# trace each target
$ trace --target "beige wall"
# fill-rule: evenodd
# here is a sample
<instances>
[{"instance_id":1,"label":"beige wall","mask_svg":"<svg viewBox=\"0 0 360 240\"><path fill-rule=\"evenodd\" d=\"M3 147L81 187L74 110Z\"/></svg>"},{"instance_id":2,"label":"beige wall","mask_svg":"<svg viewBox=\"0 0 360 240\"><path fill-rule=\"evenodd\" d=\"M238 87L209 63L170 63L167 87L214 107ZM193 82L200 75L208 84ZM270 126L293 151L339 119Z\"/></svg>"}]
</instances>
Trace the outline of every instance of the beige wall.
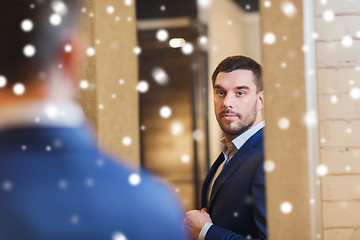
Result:
<instances>
[{"instance_id":1,"label":"beige wall","mask_svg":"<svg viewBox=\"0 0 360 240\"><path fill-rule=\"evenodd\" d=\"M320 138L321 143L320 152L320 162L328 167L328 174L323 178L322 185L323 232L324 240L349 239L354 227L360 224L360 115L360 100L351 98L350 93L353 88L360 88L360 60L359 56L360 50L360 44L356 35L359 30L360 1L341 1L329 0L326 4L316 3L316 30L319 36L316 42L317 52L318 90ZM335 13L335 19L331 22L324 21L322 17L324 11L330 9ZM344 36L351 36L354 40L352 47L345 47L340 43Z\"/></svg>"},{"instance_id":2,"label":"beige wall","mask_svg":"<svg viewBox=\"0 0 360 240\"><path fill-rule=\"evenodd\" d=\"M272 32L276 38L274 44L263 44L263 82L265 94L265 118L266 122L265 135L265 156L266 164L273 163L275 169L266 172L267 219L268 223L268 235L270 240L296 240L311 239L310 205L309 186L307 134L307 128L303 120L306 113L306 95L304 55L302 51L303 41L303 26L302 5L301 1L294 0L290 1L297 10L297 14L290 18L283 14L280 1L271 1L271 7L265 8L264 1L260 1L262 22L262 36ZM293 211L287 212L280 211L284 203L290 203Z\"/></svg>"},{"instance_id":3,"label":"beige wall","mask_svg":"<svg viewBox=\"0 0 360 240\"><path fill-rule=\"evenodd\" d=\"M81 34L85 40L83 48L85 63L85 67L81 72L79 80L86 79L91 83L88 89L79 89L79 100L91 124L96 130L100 145L107 149L116 156L125 156L127 161L132 164L138 165L140 160L139 137L138 102L138 94L136 90L138 66L137 61L137 55L132 51L137 44L135 21L136 23L134 1L130 6L126 6L123 1L118 1L104 0L100 1L90 0L83 0L83 10L80 23ZM85 52L88 47L94 47L97 53L92 57L86 56ZM131 140L131 144L127 146L123 144L123 139L128 136ZM107 11L108 6L113 6L115 10L111 15ZM123 80L123 85L118 81Z\"/></svg>"}]
</instances>

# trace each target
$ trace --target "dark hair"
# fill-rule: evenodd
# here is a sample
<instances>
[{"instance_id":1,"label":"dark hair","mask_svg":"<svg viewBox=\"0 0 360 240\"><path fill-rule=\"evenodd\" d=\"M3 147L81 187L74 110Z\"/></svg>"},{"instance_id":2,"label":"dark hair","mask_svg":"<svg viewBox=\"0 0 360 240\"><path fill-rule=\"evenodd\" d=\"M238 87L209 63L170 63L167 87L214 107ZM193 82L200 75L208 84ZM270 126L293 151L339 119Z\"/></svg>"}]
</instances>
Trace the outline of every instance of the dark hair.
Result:
<instances>
[{"instance_id":1,"label":"dark hair","mask_svg":"<svg viewBox=\"0 0 360 240\"><path fill-rule=\"evenodd\" d=\"M254 81L257 88L257 92L263 91L262 90L262 72L261 65L254 60L248 57L244 56L236 55L238 56L232 56L228 57L222 61L220 63L217 67L213 73L212 78L212 82L214 86L217 75L221 72L225 72L228 73L233 71L236 70L248 70L252 71L255 77Z\"/></svg>"},{"instance_id":2,"label":"dark hair","mask_svg":"<svg viewBox=\"0 0 360 240\"><path fill-rule=\"evenodd\" d=\"M54 62L60 51L63 51L66 39L68 39L74 30L77 13L79 10L79 0L1 0L0 7L0 75L5 76L9 86L17 82L25 82L29 79L37 76L41 73L47 70L49 66L56 63ZM35 49L35 55L31 57L25 56L23 48L28 45L32 45ZM23 20L30 20L33 26L32 31L23 31L22 26ZM62 20L59 25L50 24L50 17L55 14L55 18Z\"/></svg>"}]
</instances>

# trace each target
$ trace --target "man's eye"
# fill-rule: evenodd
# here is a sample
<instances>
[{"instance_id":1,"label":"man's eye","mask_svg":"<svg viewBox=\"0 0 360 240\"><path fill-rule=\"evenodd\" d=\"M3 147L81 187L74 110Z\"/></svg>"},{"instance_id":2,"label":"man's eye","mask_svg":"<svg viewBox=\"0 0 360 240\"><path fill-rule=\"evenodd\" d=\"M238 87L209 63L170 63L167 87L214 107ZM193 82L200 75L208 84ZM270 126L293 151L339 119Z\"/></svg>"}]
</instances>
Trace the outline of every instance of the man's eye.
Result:
<instances>
[{"instance_id":1,"label":"man's eye","mask_svg":"<svg viewBox=\"0 0 360 240\"><path fill-rule=\"evenodd\" d=\"M220 96L224 96L226 94L222 91L218 91L217 94Z\"/></svg>"},{"instance_id":2,"label":"man's eye","mask_svg":"<svg viewBox=\"0 0 360 240\"><path fill-rule=\"evenodd\" d=\"M244 92L237 92L237 95L241 96L245 94Z\"/></svg>"}]
</instances>

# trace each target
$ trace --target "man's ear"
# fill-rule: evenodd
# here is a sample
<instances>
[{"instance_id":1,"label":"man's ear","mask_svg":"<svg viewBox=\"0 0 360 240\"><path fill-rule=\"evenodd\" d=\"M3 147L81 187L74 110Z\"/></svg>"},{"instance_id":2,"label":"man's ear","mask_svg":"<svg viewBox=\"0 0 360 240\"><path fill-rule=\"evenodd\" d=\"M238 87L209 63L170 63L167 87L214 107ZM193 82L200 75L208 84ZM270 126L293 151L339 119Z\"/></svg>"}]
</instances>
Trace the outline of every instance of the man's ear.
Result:
<instances>
[{"instance_id":1,"label":"man's ear","mask_svg":"<svg viewBox=\"0 0 360 240\"><path fill-rule=\"evenodd\" d=\"M81 66L82 59L81 58L83 54L81 54L84 45L82 39L79 35L80 34L73 34L72 36L65 41L63 43L59 53L59 62L63 65L62 69L67 79L69 79L73 81L76 79L79 74Z\"/></svg>"},{"instance_id":2,"label":"man's ear","mask_svg":"<svg viewBox=\"0 0 360 240\"><path fill-rule=\"evenodd\" d=\"M257 111L261 111L264 107L264 91L262 91L258 93L257 100L258 101L257 104Z\"/></svg>"}]
</instances>

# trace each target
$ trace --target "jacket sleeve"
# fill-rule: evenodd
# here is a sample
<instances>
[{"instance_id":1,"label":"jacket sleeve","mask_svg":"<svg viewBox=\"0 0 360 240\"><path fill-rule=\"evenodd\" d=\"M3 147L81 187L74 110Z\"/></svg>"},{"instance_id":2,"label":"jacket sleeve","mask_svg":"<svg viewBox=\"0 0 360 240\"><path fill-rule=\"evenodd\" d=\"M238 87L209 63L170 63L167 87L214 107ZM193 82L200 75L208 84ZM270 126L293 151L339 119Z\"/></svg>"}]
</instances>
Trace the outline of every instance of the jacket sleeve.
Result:
<instances>
[{"instance_id":1,"label":"jacket sleeve","mask_svg":"<svg viewBox=\"0 0 360 240\"><path fill-rule=\"evenodd\" d=\"M253 180L252 187L253 209L254 209L253 216L258 229L258 234L257 238L251 238L254 236L247 236L235 233L219 226L213 225L210 227L206 235L205 240L267 240L266 221L266 212L265 205L266 207L265 198L265 177L264 175L263 160L259 165Z\"/></svg>"}]
</instances>

